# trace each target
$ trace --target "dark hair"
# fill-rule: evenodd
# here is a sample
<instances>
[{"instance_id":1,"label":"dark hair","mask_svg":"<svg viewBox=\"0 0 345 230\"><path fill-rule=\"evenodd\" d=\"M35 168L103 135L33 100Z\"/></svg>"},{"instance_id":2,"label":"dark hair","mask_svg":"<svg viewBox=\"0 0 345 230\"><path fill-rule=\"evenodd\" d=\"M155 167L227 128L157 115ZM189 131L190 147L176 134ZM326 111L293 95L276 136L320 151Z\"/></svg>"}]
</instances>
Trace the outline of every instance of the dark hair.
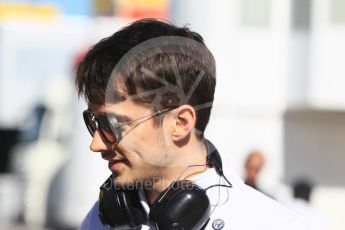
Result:
<instances>
[{"instance_id":1,"label":"dark hair","mask_svg":"<svg viewBox=\"0 0 345 230\"><path fill-rule=\"evenodd\" d=\"M206 47L202 37L197 33L192 31L187 27L177 27L169 23L156 20L157 19L143 19L126 26L109 37L103 39L91 48L79 65L77 69L76 84L79 95L83 95L88 102L98 104L104 104L108 93L109 81L116 74L115 84L122 75L123 84L120 88L118 84L111 85L111 95L113 102L124 100L129 96L136 96L132 98L136 103L150 107L155 110L178 106L184 104L189 104L195 108L197 117L195 128L201 132L201 138L209 120L214 94L216 81L215 74L215 62L213 56ZM139 64L133 66L131 59L114 72L115 67L129 53L133 53L133 49L139 45L149 41L160 38L164 40L183 38L185 42L182 44L175 44L174 51L163 52L164 47L160 47L159 43L148 52L146 49L141 52L136 50L135 58L139 57ZM158 102L156 95L150 94L151 95L137 96L144 92L157 90L162 88L164 84L162 80L172 85L177 86L172 89L166 90L159 95ZM178 89L186 95L194 84L193 93L184 101L178 96ZM143 68L156 76L159 76L160 79L150 76ZM204 75L200 78L201 73ZM176 74L179 75L177 80Z\"/></svg>"},{"instance_id":2,"label":"dark hair","mask_svg":"<svg viewBox=\"0 0 345 230\"><path fill-rule=\"evenodd\" d=\"M305 180L302 180L295 182L293 187L294 195L295 198L300 198L305 200L309 202L310 200L311 193L312 191L312 187L311 183Z\"/></svg>"}]
</instances>

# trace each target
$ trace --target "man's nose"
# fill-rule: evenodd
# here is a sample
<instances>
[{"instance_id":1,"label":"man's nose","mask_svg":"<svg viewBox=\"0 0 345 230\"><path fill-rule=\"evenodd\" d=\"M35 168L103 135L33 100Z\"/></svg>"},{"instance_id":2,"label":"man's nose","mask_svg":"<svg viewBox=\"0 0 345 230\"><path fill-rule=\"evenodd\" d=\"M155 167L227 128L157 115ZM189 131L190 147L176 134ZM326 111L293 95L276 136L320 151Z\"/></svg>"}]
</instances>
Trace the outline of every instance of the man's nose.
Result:
<instances>
[{"instance_id":1,"label":"man's nose","mask_svg":"<svg viewBox=\"0 0 345 230\"><path fill-rule=\"evenodd\" d=\"M106 140L104 140L100 134L101 133L97 130L96 130L93 137L92 141L90 145L90 150L94 152L102 152L108 150L109 150L110 147L111 149L111 145L106 142Z\"/></svg>"}]
</instances>

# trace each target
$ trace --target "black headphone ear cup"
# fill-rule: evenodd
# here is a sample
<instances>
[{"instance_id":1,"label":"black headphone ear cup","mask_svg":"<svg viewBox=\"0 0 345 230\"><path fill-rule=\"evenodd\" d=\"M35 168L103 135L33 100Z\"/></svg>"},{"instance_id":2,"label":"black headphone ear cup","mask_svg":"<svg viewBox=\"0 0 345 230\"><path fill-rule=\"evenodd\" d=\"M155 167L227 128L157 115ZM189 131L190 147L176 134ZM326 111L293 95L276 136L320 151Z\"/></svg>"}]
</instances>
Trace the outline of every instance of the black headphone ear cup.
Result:
<instances>
[{"instance_id":1,"label":"black headphone ear cup","mask_svg":"<svg viewBox=\"0 0 345 230\"><path fill-rule=\"evenodd\" d=\"M121 204L120 204L118 196L119 196L119 192L120 191L116 192L112 189L106 189L101 187L101 191L100 191L98 204L99 208L99 217L101 221L104 225L115 226L120 224L124 218L123 213L124 212L116 212L113 210L120 210L121 208Z\"/></svg>"},{"instance_id":2,"label":"black headphone ear cup","mask_svg":"<svg viewBox=\"0 0 345 230\"><path fill-rule=\"evenodd\" d=\"M192 182L187 180L181 180L173 183L163 192L160 195L152 205L149 215L149 220L151 229L167 230L194 229L200 230L208 220L210 213L210 202L206 193L206 191Z\"/></svg>"},{"instance_id":3,"label":"black headphone ear cup","mask_svg":"<svg viewBox=\"0 0 345 230\"><path fill-rule=\"evenodd\" d=\"M121 229L135 228L139 227L144 223L145 223L147 218L144 210L140 203L138 193L135 189L130 191L114 189L113 187L110 189L106 189L102 186L101 188L99 199L99 217L102 223L109 226L114 227Z\"/></svg>"},{"instance_id":4,"label":"black headphone ear cup","mask_svg":"<svg viewBox=\"0 0 345 230\"><path fill-rule=\"evenodd\" d=\"M126 192L122 192L121 194L120 201L122 207L123 207L126 214L129 222L132 228L135 227L139 226L146 222L147 218L146 214L140 202L139 196L137 190L127 190Z\"/></svg>"}]
</instances>

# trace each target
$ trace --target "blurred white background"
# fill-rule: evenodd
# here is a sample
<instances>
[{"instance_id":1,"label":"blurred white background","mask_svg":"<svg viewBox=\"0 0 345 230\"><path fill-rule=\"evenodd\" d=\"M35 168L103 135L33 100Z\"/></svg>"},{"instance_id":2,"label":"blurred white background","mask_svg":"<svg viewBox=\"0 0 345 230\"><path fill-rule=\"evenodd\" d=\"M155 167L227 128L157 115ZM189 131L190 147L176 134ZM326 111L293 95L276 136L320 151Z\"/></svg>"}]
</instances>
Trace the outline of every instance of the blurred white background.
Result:
<instances>
[{"instance_id":1,"label":"blurred white background","mask_svg":"<svg viewBox=\"0 0 345 230\"><path fill-rule=\"evenodd\" d=\"M135 19L146 17L165 18L180 26L187 24L203 36L217 63L217 86L215 104L206 135L219 149L225 162L233 167L238 174L243 175L243 164L248 152L253 149L260 149L265 155L266 163L260 178L260 186L282 203L287 204L291 201L291 183L301 177L310 179L316 186L312 199L312 208L329 220L332 230L345 230L345 181L342 177L345 173L345 93L345 70L343 62L345 58L345 0L134 0L52 1L45 0L8 1L0 0L0 144L0 229L24 228L75 229L98 196L98 188L108 175L106 163L96 154L92 154L88 149L90 138L83 123L81 113L86 106L82 100L78 101L73 84L73 66L89 46Z\"/></svg>"}]
</instances>

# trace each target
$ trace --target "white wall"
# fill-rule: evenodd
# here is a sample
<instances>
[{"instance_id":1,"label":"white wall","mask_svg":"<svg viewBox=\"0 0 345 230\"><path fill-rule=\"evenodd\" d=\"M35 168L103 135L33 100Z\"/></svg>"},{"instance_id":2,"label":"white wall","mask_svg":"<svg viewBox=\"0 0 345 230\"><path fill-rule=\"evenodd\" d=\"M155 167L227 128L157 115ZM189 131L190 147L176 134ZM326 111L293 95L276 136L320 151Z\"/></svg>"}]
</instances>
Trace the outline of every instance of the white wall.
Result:
<instances>
[{"instance_id":1,"label":"white wall","mask_svg":"<svg viewBox=\"0 0 345 230\"><path fill-rule=\"evenodd\" d=\"M263 24L251 24L250 17L245 20L241 17L241 12L247 11L256 12L249 9L244 9L240 1L230 0L210 1L204 0L178 1L172 1L172 20L180 25L189 24L191 28L204 36L206 43L216 58L217 66L217 85L215 103L211 120L206 133L208 137L216 143L227 163L233 166L240 175L242 171L242 165L246 154L253 148L258 148L263 150L267 156L268 162L262 177L262 184L269 189L274 189L279 185L282 175L282 122L281 118L285 107L286 97L286 90L285 85L288 53L287 44L288 40L289 4L284 1L261 1L257 4L266 3L268 10L262 9L270 14L266 25L263 17ZM254 19L262 16L259 11L258 15L253 15Z\"/></svg>"},{"instance_id":2,"label":"white wall","mask_svg":"<svg viewBox=\"0 0 345 230\"><path fill-rule=\"evenodd\" d=\"M311 75L310 90L310 103L314 106L326 108L345 110L345 92L344 94L345 76L344 63L345 57L345 21L338 21L334 19L335 12L332 12L332 7L338 7L340 12L344 15L345 13L345 8L344 1L338 0L314 0L313 11L313 24L311 36L312 38L311 44L312 48L310 71ZM331 5L337 2L344 4L340 5Z\"/></svg>"}]
</instances>

